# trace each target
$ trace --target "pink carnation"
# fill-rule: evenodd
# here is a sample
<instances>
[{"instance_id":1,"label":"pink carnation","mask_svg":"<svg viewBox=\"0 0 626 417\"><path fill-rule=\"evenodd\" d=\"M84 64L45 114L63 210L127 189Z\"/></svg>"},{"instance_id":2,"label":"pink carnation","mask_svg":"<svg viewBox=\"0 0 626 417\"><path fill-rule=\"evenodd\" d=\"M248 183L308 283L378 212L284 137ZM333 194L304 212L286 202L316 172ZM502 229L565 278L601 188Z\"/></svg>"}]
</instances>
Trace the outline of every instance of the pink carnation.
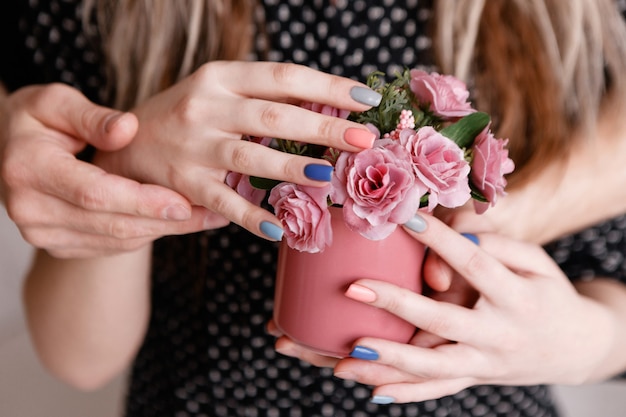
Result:
<instances>
[{"instance_id":1,"label":"pink carnation","mask_svg":"<svg viewBox=\"0 0 626 417\"><path fill-rule=\"evenodd\" d=\"M429 103L431 111L437 115L446 118L457 118L465 116L476 111L468 101L469 93L465 84L455 77L448 75L441 75L435 72L429 73L419 70L410 70L411 79L410 84L411 91L413 92L420 103Z\"/></svg>"},{"instance_id":2,"label":"pink carnation","mask_svg":"<svg viewBox=\"0 0 626 417\"><path fill-rule=\"evenodd\" d=\"M236 192L247 200L256 205L260 205L266 194L265 190L258 189L253 187L250 182L250 176L235 172L228 172L225 183L236 191Z\"/></svg>"},{"instance_id":3,"label":"pink carnation","mask_svg":"<svg viewBox=\"0 0 626 417\"><path fill-rule=\"evenodd\" d=\"M485 196L489 203L474 200L474 206L477 213L481 214L496 203L498 196L506 196L505 189L507 182L503 175L510 174L514 169L514 163L508 156L508 151L505 147L509 141L496 139L487 127L476 139L473 146L473 154L471 178L472 184Z\"/></svg>"},{"instance_id":4,"label":"pink carnation","mask_svg":"<svg viewBox=\"0 0 626 417\"><path fill-rule=\"evenodd\" d=\"M343 152L337 160L332 181L331 199L333 203L343 205L344 219L349 228L372 240L384 239L400 224L406 223L415 213L419 207L420 194L416 187L409 154L398 144L390 140L378 140L373 148L364 150L357 153Z\"/></svg>"},{"instance_id":5,"label":"pink carnation","mask_svg":"<svg viewBox=\"0 0 626 417\"><path fill-rule=\"evenodd\" d=\"M274 207L276 215L284 227L284 236L290 247L303 252L316 253L322 251L332 243L332 236L331 219L327 201L330 189L330 183L323 187L310 187L284 182L272 188L269 198L269 203Z\"/></svg>"},{"instance_id":6,"label":"pink carnation","mask_svg":"<svg viewBox=\"0 0 626 417\"><path fill-rule=\"evenodd\" d=\"M464 157L464 152L456 143L442 135L430 126L426 126L416 131L407 129L400 132L400 142L412 156L414 170L417 178L416 182L422 194L429 193L428 208L431 212L439 204L445 207L452 208L464 205L471 198L468 176L471 168Z\"/></svg>"}]
</instances>

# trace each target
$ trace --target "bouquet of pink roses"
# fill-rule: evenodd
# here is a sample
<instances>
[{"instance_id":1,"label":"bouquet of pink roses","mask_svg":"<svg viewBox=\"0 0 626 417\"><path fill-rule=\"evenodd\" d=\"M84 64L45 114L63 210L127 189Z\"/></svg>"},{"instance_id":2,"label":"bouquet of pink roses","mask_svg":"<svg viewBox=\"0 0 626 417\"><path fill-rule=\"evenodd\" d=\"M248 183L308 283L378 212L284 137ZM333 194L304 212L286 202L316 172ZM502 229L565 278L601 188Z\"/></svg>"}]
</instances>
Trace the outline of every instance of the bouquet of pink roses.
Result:
<instances>
[{"instance_id":1,"label":"bouquet of pink roses","mask_svg":"<svg viewBox=\"0 0 626 417\"><path fill-rule=\"evenodd\" d=\"M469 93L464 83L454 77L416 70L406 70L389 82L384 81L379 71L368 76L367 85L382 95L380 106L361 113L353 113L323 105L307 103L302 106L321 113L350 119L364 124L379 137L372 148L355 153L287 140L265 138L256 140L287 152L327 159L334 167L331 183L323 187L309 187L257 178L241 178L231 173L226 181L256 202L260 202L270 189L269 201L283 225L288 245L296 250L317 253L333 242L329 206L341 206L345 222L350 229L372 240L384 239L400 224L406 223L419 209L431 211L439 205L449 208L460 207L473 198L476 212L482 213L505 193L506 180L504 176L514 170L513 161L508 157L507 140L496 139L490 130L490 119L487 114L476 111L468 101Z\"/></svg>"}]
</instances>

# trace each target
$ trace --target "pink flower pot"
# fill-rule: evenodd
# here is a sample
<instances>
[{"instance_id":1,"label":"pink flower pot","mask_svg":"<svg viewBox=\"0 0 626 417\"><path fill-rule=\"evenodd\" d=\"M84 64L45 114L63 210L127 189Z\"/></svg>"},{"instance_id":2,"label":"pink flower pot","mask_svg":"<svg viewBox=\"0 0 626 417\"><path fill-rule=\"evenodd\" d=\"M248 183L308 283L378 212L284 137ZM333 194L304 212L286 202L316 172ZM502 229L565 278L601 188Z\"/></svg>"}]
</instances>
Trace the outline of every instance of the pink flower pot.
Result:
<instances>
[{"instance_id":1,"label":"pink flower pot","mask_svg":"<svg viewBox=\"0 0 626 417\"><path fill-rule=\"evenodd\" d=\"M408 342L415 332L415 326L383 310L347 298L344 293L350 284L361 277L387 281L416 292L421 292L421 269L425 250L423 245L412 238L400 227L386 239L378 241L369 240L350 230L345 226L340 208L331 207L333 235L333 244L321 253L313 254L291 250L283 240L279 252L274 313L274 320L277 327L294 341L321 354L338 357L346 357L351 351L355 340L364 336L377 337L404 343Z\"/></svg>"}]
</instances>

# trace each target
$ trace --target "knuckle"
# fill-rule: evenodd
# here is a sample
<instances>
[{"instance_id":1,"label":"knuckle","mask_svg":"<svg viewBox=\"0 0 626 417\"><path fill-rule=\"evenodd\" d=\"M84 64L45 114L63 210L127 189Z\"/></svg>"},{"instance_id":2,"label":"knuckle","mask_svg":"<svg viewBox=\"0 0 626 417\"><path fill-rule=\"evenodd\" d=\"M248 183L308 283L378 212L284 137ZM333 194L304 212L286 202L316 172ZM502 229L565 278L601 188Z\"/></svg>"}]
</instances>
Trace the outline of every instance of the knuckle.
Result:
<instances>
[{"instance_id":1,"label":"knuckle","mask_svg":"<svg viewBox=\"0 0 626 417\"><path fill-rule=\"evenodd\" d=\"M284 117L282 112L272 103L270 103L265 105L260 114L260 118L259 122L266 128L271 131L278 130L282 123Z\"/></svg>"},{"instance_id":2,"label":"knuckle","mask_svg":"<svg viewBox=\"0 0 626 417\"><path fill-rule=\"evenodd\" d=\"M117 217L110 222L108 228L108 234L112 237L119 240L119 241L123 241L137 237L139 235L139 231L136 227L132 221L130 221L124 217ZM120 245L126 244L122 242Z\"/></svg>"},{"instance_id":3,"label":"knuckle","mask_svg":"<svg viewBox=\"0 0 626 417\"><path fill-rule=\"evenodd\" d=\"M100 188L96 187L79 187L76 191L76 201L78 201L79 205L87 210L92 211L98 211L103 209L106 203L107 199L105 193Z\"/></svg>"},{"instance_id":4,"label":"knuckle","mask_svg":"<svg viewBox=\"0 0 626 417\"><path fill-rule=\"evenodd\" d=\"M201 100L197 97L192 95L185 95L175 103L172 109L172 115L180 122L185 124L194 123L201 120L202 106Z\"/></svg>"},{"instance_id":5,"label":"knuckle","mask_svg":"<svg viewBox=\"0 0 626 417\"><path fill-rule=\"evenodd\" d=\"M333 138L339 136L335 132L334 128L337 120L340 120L335 118L331 119L325 117L318 126L317 133L319 137L324 139Z\"/></svg>"},{"instance_id":6,"label":"knuckle","mask_svg":"<svg viewBox=\"0 0 626 417\"><path fill-rule=\"evenodd\" d=\"M290 63L280 63L273 66L272 71L272 76L276 83L288 86L292 84L294 80L299 69L299 65Z\"/></svg>"},{"instance_id":7,"label":"knuckle","mask_svg":"<svg viewBox=\"0 0 626 417\"><path fill-rule=\"evenodd\" d=\"M220 195L216 195L211 198L208 208L212 211L223 215L228 218L227 214L232 212L232 204L226 196Z\"/></svg>"},{"instance_id":8,"label":"knuckle","mask_svg":"<svg viewBox=\"0 0 626 417\"><path fill-rule=\"evenodd\" d=\"M248 144L244 142L238 141L231 144L232 148L230 157L232 161L234 167L237 172L248 172L249 168L253 163L253 157L249 150Z\"/></svg>"}]
</instances>

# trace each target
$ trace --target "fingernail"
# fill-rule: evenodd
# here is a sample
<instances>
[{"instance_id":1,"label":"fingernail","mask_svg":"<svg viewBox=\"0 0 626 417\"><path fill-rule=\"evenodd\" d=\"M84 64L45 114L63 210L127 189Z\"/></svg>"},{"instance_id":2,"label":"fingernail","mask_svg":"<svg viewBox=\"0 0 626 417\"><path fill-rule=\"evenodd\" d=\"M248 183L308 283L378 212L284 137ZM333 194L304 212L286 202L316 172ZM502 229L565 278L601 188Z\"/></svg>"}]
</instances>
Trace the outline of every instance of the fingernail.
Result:
<instances>
[{"instance_id":1,"label":"fingernail","mask_svg":"<svg viewBox=\"0 0 626 417\"><path fill-rule=\"evenodd\" d=\"M263 234L269 238L273 240L278 241L282 240L283 234L283 229L280 227L272 223L267 221L263 221L260 225L260 229Z\"/></svg>"},{"instance_id":2,"label":"fingernail","mask_svg":"<svg viewBox=\"0 0 626 417\"><path fill-rule=\"evenodd\" d=\"M395 398L389 396L379 395L374 395L370 400L371 403L382 405L389 404L391 404L395 402Z\"/></svg>"},{"instance_id":3,"label":"fingernail","mask_svg":"<svg viewBox=\"0 0 626 417\"><path fill-rule=\"evenodd\" d=\"M350 95L352 99L359 103L375 107L379 105L382 99L382 95L375 91L369 88L356 86L350 90Z\"/></svg>"},{"instance_id":4,"label":"fingernail","mask_svg":"<svg viewBox=\"0 0 626 417\"><path fill-rule=\"evenodd\" d=\"M176 221L188 220L191 216L191 211L184 206L179 204L175 205L169 206L164 210L162 217L167 220L178 220Z\"/></svg>"},{"instance_id":5,"label":"fingernail","mask_svg":"<svg viewBox=\"0 0 626 417\"><path fill-rule=\"evenodd\" d=\"M333 167L331 166L319 164L310 164L304 167L304 172L305 176L310 179L318 181L331 181L332 171L333 173Z\"/></svg>"},{"instance_id":6,"label":"fingernail","mask_svg":"<svg viewBox=\"0 0 626 417\"><path fill-rule=\"evenodd\" d=\"M117 112L113 114L108 116L106 122L105 120L104 129L107 134L108 133L112 131L116 123L123 117L125 113L121 112Z\"/></svg>"},{"instance_id":7,"label":"fingernail","mask_svg":"<svg viewBox=\"0 0 626 417\"><path fill-rule=\"evenodd\" d=\"M376 293L372 290L368 288L358 284L351 284L348 288L345 293L346 296L357 301L365 302L366 303L370 303L375 301L377 297Z\"/></svg>"},{"instance_id":8,"label":"fingernail","mask_svg":"<svg viewBox=\"0 0 626 417\"><path fill-rule=\"evenodd\" d=\"M404 224L404 226L413 231L419 233L423 232L426 230L427 226L426 222L423 217L418 214L415 214L409 221Z\"/></svg>"},{"instance_id":9,"label":"fingernail","mask_svg":"<svg viewBox=\"0 0 626 417\"><path fill-rule=\"evenodd\" d=\"M461 233L461 235L465 237L474 243L474 244L479 245L479 239L476 235L469 233Z\"/></svg>"},{"instance_id":10,"label":"fingernail","mask_svg":"<svg viewBox=\"0 0 626 417\"><path fill-rule=\"evenodd\" d=\"M354 373L346 371L340 371L334 373L334 376L338 378L351 381L355 381L356 380L356 376Z\"/></svg>"},{"instance_id":11,"label":"fingernail","mask_svg":"<svg viewBox=\"0 0 626 417\"><path fill-rule=\"evenodd\" d=\"M380 357L376 351L366 347L356 345L350 354L350 356L357 359L370 360L376 360Z\"/></svg>"},{"instance_id":12,"label":"fingernail","mask_svg":"<svg viewBox=\"0 0 626 417\"><path fill-rule=\"evenodd\" d=\"M368 130L357 128L347 128L344 134L344 140L349 144L359 148L368 149L372 147L374 142L376 138L376 135Z\"/></svg>"}]
</instances>

